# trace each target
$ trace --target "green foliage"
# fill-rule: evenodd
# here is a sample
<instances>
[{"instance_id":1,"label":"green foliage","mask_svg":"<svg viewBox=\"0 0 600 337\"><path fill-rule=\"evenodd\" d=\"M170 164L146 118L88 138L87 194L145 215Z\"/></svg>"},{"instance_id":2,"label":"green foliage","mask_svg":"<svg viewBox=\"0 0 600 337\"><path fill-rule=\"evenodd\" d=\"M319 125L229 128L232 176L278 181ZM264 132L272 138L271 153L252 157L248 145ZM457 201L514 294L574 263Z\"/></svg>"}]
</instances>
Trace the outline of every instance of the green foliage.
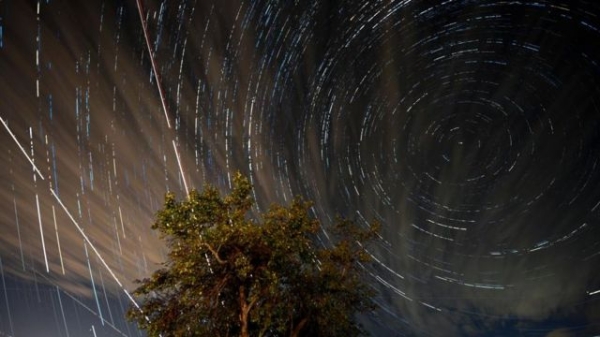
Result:
<instances>
[{"instance_id":1,"label":"green foliage","mask_svg":"<svg viewBox=\"0 0 600 337\"><path fill-rule=\"evenodd\" d=\"M363 246L374 238L378 230L378 224L364 230L347 219L337 218L330 235L333 244L328 248L318 244L317 235L321 229L321 223L309 215L311 204L297 198L288 206L273 205L264 215L260 223L248 217L254 202L251 197L252 185L239 173L234 180L234 188L228 196L222 198L214 187L208 187L201 193L192 190L186 200L177 201L172 193L166 195L164 207L158 214L156 222L151 228L158 230L166 241L170 252L167 261L149 278L136 282L140 285L134 292L141 304L141 309L131 307L127 314L128 319L137 323L152 336L356 336L364 332L354 320L355 313L373 310L373 290L363 282L363 266L371 261Z\"/></svg>"}]
</instances>

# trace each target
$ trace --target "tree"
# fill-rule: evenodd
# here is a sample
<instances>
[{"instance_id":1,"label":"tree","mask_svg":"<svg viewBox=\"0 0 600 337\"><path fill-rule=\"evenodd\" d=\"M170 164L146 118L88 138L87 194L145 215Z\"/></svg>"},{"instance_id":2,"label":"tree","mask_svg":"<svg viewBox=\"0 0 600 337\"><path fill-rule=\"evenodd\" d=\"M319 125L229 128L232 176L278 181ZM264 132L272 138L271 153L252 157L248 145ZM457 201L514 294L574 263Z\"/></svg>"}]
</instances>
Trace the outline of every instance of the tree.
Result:
<instances>
[{"instance_id":1,"label":"tree","mask_svg":"<svg viewBox=\"0 0 600 337\"><path fill-rule=\"evenodd\" d=\"M273 204L259 222L249 216L253 203L249 181L238 173L231 193L223 199L214 187L206 187L203 192L191 191L187 199L178 202L172 193L166 195L164 207L158 213L153 229L158 230L170 250L167 261L149 278L137 282L140 286L133 292L140 302L140 308L131 307L126 315L152 336L356 336L366 331L354 320L356 313L374 310L372 299L375 291L364 282L364 266L372 261L364 246L377 235L378 224L374 223L363 229L351 221L338 217L328 234L330 242L321 245L318 234L321 230L321 223L309 215L311 204L297 197L288 207Z\"/></svg>"}]
</instances>

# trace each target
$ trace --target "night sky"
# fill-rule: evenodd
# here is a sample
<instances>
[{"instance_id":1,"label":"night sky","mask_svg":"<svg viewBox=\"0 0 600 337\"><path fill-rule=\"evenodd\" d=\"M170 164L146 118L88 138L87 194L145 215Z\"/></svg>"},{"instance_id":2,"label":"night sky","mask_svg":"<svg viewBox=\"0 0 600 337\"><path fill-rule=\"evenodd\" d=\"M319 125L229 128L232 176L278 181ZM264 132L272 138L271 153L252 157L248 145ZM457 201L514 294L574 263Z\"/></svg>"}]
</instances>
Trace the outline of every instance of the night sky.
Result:
<instances>
[{"instance_id":1,"label":"night sky","mask_svg":"<svg viewBox=\"0 0 600 337\"><path fill-rule=\"evenodd\" d=\"M132 301L133 280L151 275L168 251L150 228L168 190L183 198L187 190L213 184L225 193L230 187L232 175L238 170L251 177L257 212L300 195L315 202L313 212L326 226L320 237L327 245L327 227L337 213L362 225L375 218L382 223L381 236L370 249L375 262L366 272L368 282L378 291L376 312L359 317L373 336L600 336L600 3L595 1L397 0L319 1L137 0L0 0L0 336L144 336L123 318Z\"/></svg>"}]
</instances>

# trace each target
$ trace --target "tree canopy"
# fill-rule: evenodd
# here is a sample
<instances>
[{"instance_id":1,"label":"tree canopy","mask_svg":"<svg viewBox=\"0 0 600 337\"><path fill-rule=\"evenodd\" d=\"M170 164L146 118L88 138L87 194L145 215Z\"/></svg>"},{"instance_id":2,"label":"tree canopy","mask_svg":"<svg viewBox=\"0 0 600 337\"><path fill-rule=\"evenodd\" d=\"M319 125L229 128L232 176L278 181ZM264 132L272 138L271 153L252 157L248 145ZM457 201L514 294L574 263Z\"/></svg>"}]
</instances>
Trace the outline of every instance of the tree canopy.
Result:
<instances>
[{"instance_id":1,"label":"tree canopy","mask_svg":"<svg viewBox=\"0 0 600 337\"><path fill-rule=\"evenodd\" d=\"M237 173L231 193L223 198L214 187L206 187L203 192L191 191L186 200L178 201L171 192L166 195L164 206L159 212L152 228L159 231L169 250L168 260L148 278L137 282L139 286L134 292L140 303L140 308L132 307L127 314L129 320L135 321L152 336L357 336L365 332L355 320L356 313L374 310L372 299L375 291L364 282L364 267L372 260L364 247L377 235L378 223L362 227L349 220L338 217L328 230L326 243L319 242L322 223L310 215L311 204L299 198L294 199L289 206L273 205L257 220L250 214L254 203L251 197L251 184L243 175Z\"/></svg>"}]
</instances>

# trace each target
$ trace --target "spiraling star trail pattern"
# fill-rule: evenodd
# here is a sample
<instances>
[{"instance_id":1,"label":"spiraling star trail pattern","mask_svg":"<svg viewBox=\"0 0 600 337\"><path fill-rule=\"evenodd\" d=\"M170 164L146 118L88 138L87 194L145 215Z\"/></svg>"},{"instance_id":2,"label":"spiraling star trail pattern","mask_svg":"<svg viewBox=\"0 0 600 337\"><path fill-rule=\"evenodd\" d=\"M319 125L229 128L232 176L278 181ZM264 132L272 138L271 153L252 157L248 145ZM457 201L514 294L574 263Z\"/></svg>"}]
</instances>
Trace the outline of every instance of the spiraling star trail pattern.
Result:
<instances>
[{"instance_id":1,"label":"spiraling star trail pattern","mask_svg":"<svg viewBox=\"0 0 600 337\"><path fill-rule=\"evenodd\" d=\"M374 336L591 336L600 334L600 6L594 1L415 1L237 1L149 0L137 1L0 0L0 173L2 185L0 192L0 336L140 336L144 334L123 319L134 279L148 276L165 257L166 250L150 226L167 190L184 197L186 189L212 184L225 191L230 187L232 173L239 170L251 177L258 211L274 202L287 203L296 194L315 201L314 213L327 225L336 213L363 223L377 218L382 224L381 237L371 249L375 265L367 270L368 280L378 292L376 313L359 318ZM327 231L320 236L327 245ZM147 26L148 44L142 27Z\"/></svg>"}]
</instances>

